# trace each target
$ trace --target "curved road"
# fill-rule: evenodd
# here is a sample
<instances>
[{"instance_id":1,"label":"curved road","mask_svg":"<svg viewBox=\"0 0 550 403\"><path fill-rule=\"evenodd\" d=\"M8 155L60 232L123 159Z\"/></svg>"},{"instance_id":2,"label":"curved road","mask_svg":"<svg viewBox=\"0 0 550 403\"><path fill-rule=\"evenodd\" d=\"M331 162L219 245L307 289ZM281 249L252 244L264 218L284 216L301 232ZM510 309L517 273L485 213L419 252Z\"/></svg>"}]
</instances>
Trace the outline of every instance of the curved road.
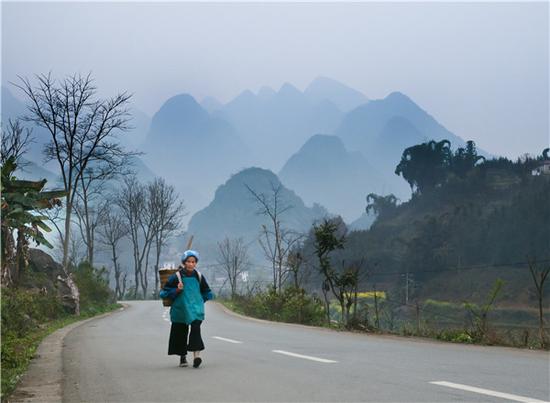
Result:
<instances>
[{"instance_id":1,"label":"curved road","mask_svg":"<svg viewBox=\"0 0 550 403\"><path fill-rule=\"evenodd\" d=\"M174 402L178 401L255 402L277 401L292 402L333 402L358 401L381 402L473 402L550 401L550 355L544 352L442 343L415 339L357 334L246 319L226 313L218 303L208 303L202 328L206 349L203 353L203 365L198 369L177 367L178 357L166 355L170 324L167 319L167 309L158 301L130 302L128 308L107 317L89 322L73 330L65 339L63 353L63 394L65 402Z\"/></svg>"}]
</instances>

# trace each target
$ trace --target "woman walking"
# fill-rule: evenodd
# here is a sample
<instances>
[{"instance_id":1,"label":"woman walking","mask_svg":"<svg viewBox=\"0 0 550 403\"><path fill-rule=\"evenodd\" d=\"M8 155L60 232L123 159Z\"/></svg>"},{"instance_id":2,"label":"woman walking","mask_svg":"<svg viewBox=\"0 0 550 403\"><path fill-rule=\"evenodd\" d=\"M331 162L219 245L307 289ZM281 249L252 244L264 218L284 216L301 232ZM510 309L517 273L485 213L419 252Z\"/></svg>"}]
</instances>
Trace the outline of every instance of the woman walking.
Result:
<instances>
[{"instance_id":1,"label":"woman walking","mask_svg":"<svg viewBox=\"0 0 550 403\"><path fill-rule=\"evenodd\" d=\"M172 299L170 314L172 324L170 334L168 355L180 355L180 367L188 367L186 356L188 351L193 352L193 367L197 368L201 365L200 351L205 349L201 334L200 327L204 318L204 302L215 298L205 278L196 268L199 258L198 252L191 250L186 250L182 256L178 272L170 276L160 293L160 297Z\"/></svg>"}]
</instances>

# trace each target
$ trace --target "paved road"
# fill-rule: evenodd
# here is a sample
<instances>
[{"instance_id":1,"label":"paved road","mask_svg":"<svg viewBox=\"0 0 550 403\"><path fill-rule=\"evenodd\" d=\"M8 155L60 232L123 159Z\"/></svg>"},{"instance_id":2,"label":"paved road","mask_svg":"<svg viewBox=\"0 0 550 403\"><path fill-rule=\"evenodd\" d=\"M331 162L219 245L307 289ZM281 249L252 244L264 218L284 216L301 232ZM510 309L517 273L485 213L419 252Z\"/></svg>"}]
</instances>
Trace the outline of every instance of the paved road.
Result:
<instances>
[{"instance_id":1,"label":"paved road","mask_svg":"<svg viewBox=\"0 0 550 403\"><path fill-rule=\"evenodd\" d=\"M167 310L157 301L131 302L126 310L78 327L66 337L63 351L64 381L64 401L113 402L160 402L193 401L243 402L247 401L324 402L366 401L373 402L493 402L550 400L550 355L543 352L442 343L393 337L357 334L251 320L229 315L217 304L208 302L203 330L206 349L203 353L203 365L198 369L177 367L178 357L166 355L170 323L166 319ZM430 382L447 382L438 385Z\"/></svg>"}]
</instances>

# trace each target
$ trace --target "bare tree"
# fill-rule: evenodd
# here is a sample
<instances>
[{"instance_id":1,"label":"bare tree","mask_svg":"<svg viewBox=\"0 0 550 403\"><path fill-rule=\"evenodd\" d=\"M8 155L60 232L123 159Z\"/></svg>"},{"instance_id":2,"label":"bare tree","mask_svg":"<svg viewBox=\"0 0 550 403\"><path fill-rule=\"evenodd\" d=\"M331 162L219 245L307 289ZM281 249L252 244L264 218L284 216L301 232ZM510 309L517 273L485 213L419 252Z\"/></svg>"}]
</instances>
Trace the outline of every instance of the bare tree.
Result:
<instances>
[{"instance_id":1,"label":"bare tree","mask_svg":"<svg viewBox=\"0 0 550 403\"><path fill-rule=\"evenodd\" d=\"M82 238L76 233L74 233L75 229L71 227L71 233L70 238L68 258L68 268L76 268L81 262L85 260L86 254L85 249L85 245ZM63 257L63 248L56 248L54 253L57 261L61 260ZM62 246L64 243L64 238L59 233L57 239L58 244ZM72 270L67 270L67 277Z\"/></svg>"},{"instance_id":2,"label":"bare tree","mask_svg":"<svg viewBox=\"0 0 550 403\"><path fill-rule=\"evenodd\" d=\"M3 167L8 158L13 157L18 167L22 168L28 164L28 162L21 161L21 157L27 152L30 145L33 141L32 130L22 127L20 120L13 120L9 119L7 126L2 125L1 145L0 154L0 162Z\"/></svg>"},{"instance_id":3,"label":"bare tree","mask_svg":"<svg viewBox=\"0 0 550 403\"><path fill-rule=\"evenodd\" d=\"M528 257L528 266L535 285L536 292L538 304L539 314L539 336L542 349L546 347L546 339L544 329L544 313L543 309L544 307L543 303L545 282L550 274L550 263L543 267L538 266L536 262L532 259Z\"/></svg>"},{"instance_id":4,"label":"bare tree","mask_svg":"<svg viewBox=\"0 0 550 403\"><path fill-rule=\"evenodd\" d=\"M80 177L80 181L76 190L77 197L74 206L78 221L78 225L87 249L87 258L92 267L94 260L95 232L105 214L105 210L109 208L105 196L106 188L113 183L113 179L130 175L132 172L129 168L132 163L131 157L137 153L131 152L127 152L120 149L113 151L109 158L104 160L98 159L91 160L89 166Z\"/></svg>"},{"instance_id":5,"label":"bare tree","mask_svg":"<svg viewBox=\"0 0 550 403\"><path fill-rule=\"evenodd\" d=\"M248 190L259 205L258 214L266 216L270 222L270 226L262 225L261 233L259 238L259 242L267 259L272 263L273 287L275 291L280 292L287 272L285 265L286 259L289 252L299 239L294 232L282 227L281 222L281 216L293 207L286 204L282 199L282 185L271 183L271 191L269 195L257 192L249 186L245 185Z\"/></svg>"},{"instance_id":6,"label":"bare tree","mask_svg":"<svg viewBox=\"0 0 550 403\"><path fill-rule=\"evenodd\" d=\"M226 275L230 285L231 291L231 298L235 297L237 293L237 281L239 276L246 271L250 263L249 260L247 248L242 238L234 239L230 239L227 237L222 241L218 243L218 262Z\"/></svg>"},{"instance_id":7,"label":"bare tree","mask_svg":"<svg viewBox=\"0 0 550 403\"><path fill-rule=\"evenodd\" d=\"M118 299L122 299L125 292L125 287L121 287L121 278L122 272L120 264L118 260L118 244L128 233L128 228L124 225L124 220L119 211L113 210L109 210L98 230L100 237L98 241L110 249L113 263L115 282L115 293ZM125 281L126 274L125 272L122 280Z\"/></svg>"},{"instance_id":8,"label":"bare tree","mask_svg":"<svg viewBox=\"0 0 550 403\"><path fill-rule=\"evenodd\" d=\"M163 178L156 178L148 187L149 201L150 209L153 215L152 224L154 229L155 263L154 269L155 273L155 295L158 295L159 277L158 271L161 253L164 246L169 238L176 234L181 225L182 218L186 215L183 201L179 200L179 196L172 185L167 185Z\"/></svg>"},{"instance_id":9,"label":"bare tree","mask_svg":"<svg viewBox=\"0 0 550 403\"><path fill-rule=\"evenodd\" d=\"M74 203L75 215L77 219L77 226L80 232L81 237L86 247L86 257L88 262L93 266L94 261L96 230L105 219L110 207L110 203L106 200L96 200L94 205L90 205L88 200L79 200Z\"/></svg>"},{"instance_id":10,"label":"bare tree","mask_svg":"<svg viewBox=\"0 0 550 403\"><path fill-rule=\"evenodd\" d=\"M135 283L134 298L137 298L138 291L141 283L144 298L146 297L147 287L146 279L144 276L143 263L150 250L152 240L154 236L154 216L150 210L149 200L147 189L144 185L139 182L135 176L129 176L124 179L122 186L115 199L117 204L121 211L128 229L129 236L132 243L132 251L134 262L134 273Z\"/></svg>"},{"instance_id":11,"label":"bare tree","mask_svg":"<svg viewBox=\"0 0 550 403\"><path fill-rule=\"evenodd\" d=\"M288 253L286 265L288 267L288 271L292 274L294 287L297 289L301 287L302 273L302 268L304 265L304 258L302 249L300 247L296 247Z\"/></svg>"},{"instance_id":12,"label":"bare tree","mask_svg":"<svg viewBox=\"0 0 550 403\"><path fill-rule=\"evenodd\" d=\"M94 161L109 161L122 153L121 147L114 139L114 135L129 128L128 102L131 96L125 92L105 100L96 98L97 91L90 74L86 76L74 75L66 78L57 83L49 74L36 76L38 83L34 87L27 78L19 77L21 84L16 86L22 90L30 100L29 114L25 119L46 129L51 137L51 141L45 148L46 161L54 160L58 163L66 192L65 215L64 223L65 227L63 243L63 269L67 269L68 265L71 221L74 203L78 188L84 174L88 168L93 166Z\"/></svg>"}]
</instances>

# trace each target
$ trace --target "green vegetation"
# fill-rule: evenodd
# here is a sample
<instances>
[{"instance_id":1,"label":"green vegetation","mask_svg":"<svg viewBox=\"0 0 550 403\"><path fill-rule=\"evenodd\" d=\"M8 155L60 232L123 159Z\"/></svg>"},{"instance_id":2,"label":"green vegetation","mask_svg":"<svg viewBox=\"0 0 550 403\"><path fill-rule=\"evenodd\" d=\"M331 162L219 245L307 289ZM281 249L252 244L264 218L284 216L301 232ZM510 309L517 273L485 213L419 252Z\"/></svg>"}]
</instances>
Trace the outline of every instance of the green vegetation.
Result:
<instances>
[{"instance_id":1,"label":"green vegetation","mask_svg":"<svg viewBox=\"0 0 550 403\"><path fill-rule=\"evenodd\" d=\"M45 288L2 288L1 303L2 308L1 313L2 328L1 333L2 342L1 367L1 388L2 402L14 390L20 377L26 370L38 346L44 337L58 329L77 321L116 309L121 306L114 302L111 291L105 281L103 272L92 268L86 264L81 264L74 273L75 280L81 291L81 316L67 314L64 309L57 293L49 291ZM27 275L39 282L35 277L35 273L27 273L22 278L23 282L28 281Z\"/></svg>"},{"instance_id":2,"label":"green vegetation","mask_svg":"<svg viewBox=\"0 0 550 403\"><path fill-rule=\"evenodd\" d=\"M297 289L293 287L288 287L281 293L277 293L272 289L249 296L237 296L231 300L222 300L224 304L240 313L254 317L264 319L283 322L297 323L309 325L322 325L324 321L324 311L322 302L317 298L307 295L303 289Z\"/></svg>"},{"instance_id":3,"label":"green vegetation","mask_svg":"<svg viewBox=\"0 0 550 403\"><path fill-rule=\"evenodd\" d=\"M400 204L393 195L381 196L372 193L367 196L367 211L378 215L370 230L349 232L339 217L317 223L295 252L302 257L301 272L292 275L306 279L301 284L309 295L323 295L325 300L319 308L328 323L361 330L431 337L448 341L548 348L547 338L549 315L544 308L549 305L550 282L546 281L549 275L550 203L550 176L540 169L548 160L548 149L536 157L526 157L513 161L504 158L488 159L478 155L473 141L453 152L449 141L427 142L406 149L395 172L410 183L413 194L410 200ZM250 309L242 312L255 316L279 320L285 302L281 293L277 304L259 304L263 309ZM359 291L384 290L384 297L373 293L371 298L362 297Z\"/></svg>"},{"instance_id":4,"label":"green vegetation","mask_svg":"<svg viewBox=\"0 0 550 403\"><path fill-rule=\"evenodd\" d=\"M8 286L18 283L20 274L28 264L28 247L30 239L38 244L43 244L52 248L49 242L45 239L42 231L50 232L51 230L45 223L47 217L35 213L42 209L49 209L61 203L59 198L65 195L65 191L54 191L44 192L43 189L47 181L30 181L18 180L13 174L17 168L16 156L11 156L3 162L1 169L1 212L2 216L1 233L1 274L3 284Z\"/></svg>"}]
</instances>

